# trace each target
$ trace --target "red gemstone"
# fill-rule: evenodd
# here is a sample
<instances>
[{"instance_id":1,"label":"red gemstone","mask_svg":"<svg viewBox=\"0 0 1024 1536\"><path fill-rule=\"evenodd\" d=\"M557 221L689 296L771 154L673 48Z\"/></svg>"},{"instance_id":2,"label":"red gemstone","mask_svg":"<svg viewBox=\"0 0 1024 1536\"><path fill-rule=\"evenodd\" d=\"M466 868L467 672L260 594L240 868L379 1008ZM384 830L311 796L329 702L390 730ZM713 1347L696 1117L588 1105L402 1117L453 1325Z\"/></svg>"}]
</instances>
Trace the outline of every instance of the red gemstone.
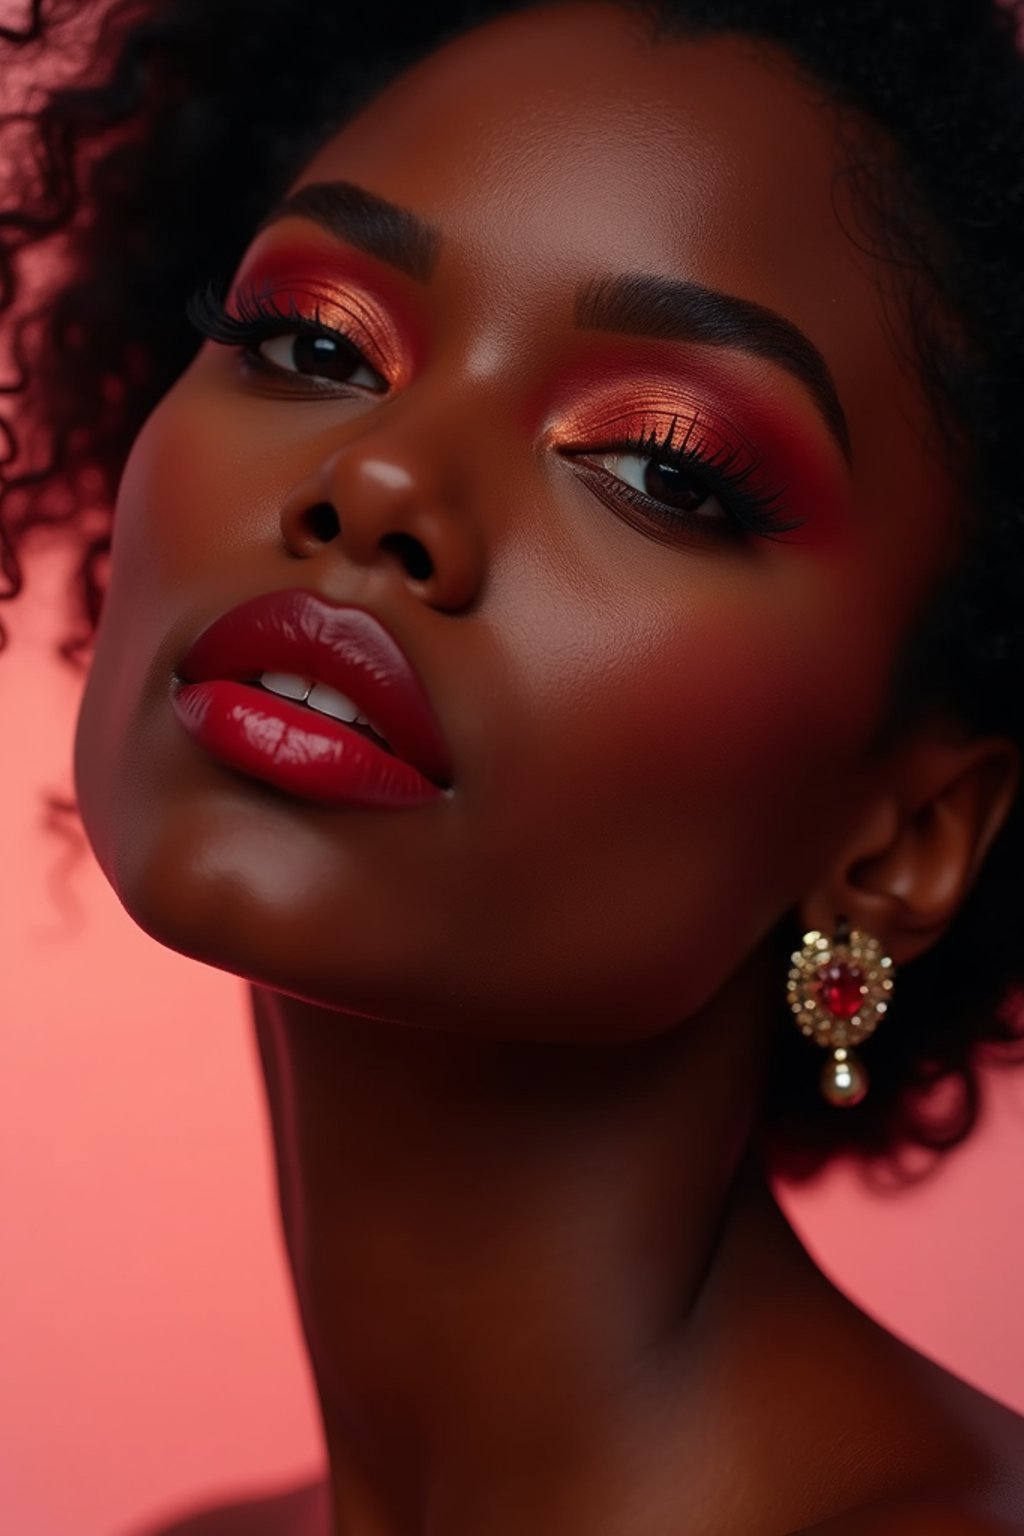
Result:
<instances>
[{"instance_id":1,"label":"red gemstone","mask_svg":"<svg viewBox=\"0 0 1024 1536\"><path fill-rule=\"evenodd\" d=\"M859 969L844 962L834 962L816 971L816 991L819 1002L836 1019L848 1019L858 1012L864 1001L864 995L860 989L864 980L863 974Z\"/></svg>"}]
</instances>

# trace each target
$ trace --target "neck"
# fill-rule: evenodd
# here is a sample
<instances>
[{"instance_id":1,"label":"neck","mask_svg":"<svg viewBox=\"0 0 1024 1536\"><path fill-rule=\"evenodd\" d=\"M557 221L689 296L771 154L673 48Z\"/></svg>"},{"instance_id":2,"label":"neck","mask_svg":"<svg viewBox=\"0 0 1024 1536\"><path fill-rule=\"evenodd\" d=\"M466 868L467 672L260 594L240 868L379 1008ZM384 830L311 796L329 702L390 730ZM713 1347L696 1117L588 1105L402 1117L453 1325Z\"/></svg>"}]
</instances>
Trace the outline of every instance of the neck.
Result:
<instances>
[{"instance_id":1,"label":"neck","mask_svg":"<svg viewBox=\"0 0 1024 1536\"><path fill-rule=\"evenodd\" d=\"M705 1402L716 1357L708 1342L754 1327L749 1265L796 1264L806 1257L773 1201L751 1141L765 1062L764 978L750 977L671 1034L614 1046L500 1041L368 1022L254 987L253 994L275 1140L285 1234L323 1415L338 1529L359 1536L408 1536L426 1529L455 1533L500 1529L551 1533L632 1528L606 1513L637 1473L639 1446L649 1458L697 1396Z\"/></svg>"}]
</instances>

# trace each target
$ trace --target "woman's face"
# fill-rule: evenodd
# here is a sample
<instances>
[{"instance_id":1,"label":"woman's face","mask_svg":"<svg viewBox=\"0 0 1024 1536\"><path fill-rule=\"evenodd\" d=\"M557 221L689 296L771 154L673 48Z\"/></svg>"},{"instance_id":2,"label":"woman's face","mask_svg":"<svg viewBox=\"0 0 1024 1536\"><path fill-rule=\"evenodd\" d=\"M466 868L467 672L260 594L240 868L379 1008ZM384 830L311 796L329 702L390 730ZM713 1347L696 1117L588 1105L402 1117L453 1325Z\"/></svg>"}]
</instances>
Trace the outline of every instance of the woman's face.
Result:
<instances>
[{"instance_id":1,"label":"woman's face","mask_svg":"<svg viewBox=\"0 0 1024 1536\"><path fill-rule=\"evenodd\" d=\"M475 30L406 73L318 152L293 185L350 184L267 224L251 242L227 306L255 298L342 333L353 345L279 329L252 351L208 341L140 432L117 501L111 584L76 741L76 778L85 825L104 869L133 918L164 944L267 986L345 1011L514 1037L619 1038L667 1028L713 997L805 896L883 771L868 754L900 646L949 555L953 500L946 476L921 442L928 416L882 316L877 268L854 244L829 113L780 58L734 37L652 44L626 10L589 0L515 13ZM282 589L370 612L399 644L425 688L451 757L451 791L410 806L330 805L229 767L192 737L172 703L172 679L199 633L228 608ZM250 727L274 700L251 688Z\"/></svg>"}]
</instances>

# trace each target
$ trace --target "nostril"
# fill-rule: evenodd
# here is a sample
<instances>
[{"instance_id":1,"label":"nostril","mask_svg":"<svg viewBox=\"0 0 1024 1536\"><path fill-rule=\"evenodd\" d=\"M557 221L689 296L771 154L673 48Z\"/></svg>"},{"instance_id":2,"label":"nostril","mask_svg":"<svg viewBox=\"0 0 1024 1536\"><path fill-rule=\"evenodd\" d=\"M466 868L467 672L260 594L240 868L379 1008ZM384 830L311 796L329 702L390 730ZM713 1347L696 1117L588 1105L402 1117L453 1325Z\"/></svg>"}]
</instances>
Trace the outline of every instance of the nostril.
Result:
<instances>
[{"instance_id":1,"label":"nostril","mask_svg":"<svg viewBox=\"0 0 1024 1536\"><path fill-rule=\"evenodd\" d=\"M339 521L336 513L331 504L325 501L315 504L307 510L306 517L309 527L317 539L322 542L328 542L336 536L339 530Z\"/></svg>"},{"instance_id":2,"label":"nostril","mask_svg":"<svg viewBox=\"0 0 1024 1536\"><path fill-rule=\"evenodd\" d=\"M412 536L404 533L392 533L381 538L381 547L396 556L414 579L425 580L433 574L433 566L430 556L421 542Z\"/></svg>"}]
</instances>

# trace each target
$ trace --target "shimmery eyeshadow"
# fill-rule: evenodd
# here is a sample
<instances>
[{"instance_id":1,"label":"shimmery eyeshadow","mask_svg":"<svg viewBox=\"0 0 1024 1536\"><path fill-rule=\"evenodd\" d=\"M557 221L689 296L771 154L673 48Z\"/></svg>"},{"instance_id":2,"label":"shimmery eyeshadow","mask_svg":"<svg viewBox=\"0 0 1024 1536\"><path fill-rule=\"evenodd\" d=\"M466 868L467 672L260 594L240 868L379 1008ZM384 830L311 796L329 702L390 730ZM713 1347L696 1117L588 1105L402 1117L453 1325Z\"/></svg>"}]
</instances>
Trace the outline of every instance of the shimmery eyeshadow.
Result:
<instances>
[{"instance_id":1,"label":"shimmery eyeshadow","mask_svg":"<svg viewBox=\"0 0 1024 1536\"><path fill-rule=\"evenodd\" d=\"M421 320L401 289L401 279L365 254L347 246L311 238L286 242L263 234L248 251L232 283L228 300L239 289L272 298L279 307L286 308L293 300L300 313L312 316L319 307L322 320L352 334L355 342L366 351L368 360L394 385L402 385L417 371L426 349Z\"/></svg>"},{"instance_id":2,"label":"shimmery eyeshadow","mask_svg":"<svg viewBox=\"0 0 1024 1536\"><path fill-rule=\"evenodd\" d=\"M648 343L631 339L591 350L555 378L545 380L526 407L553 447L586 451L654 427L663 432L678 416L677 439L693 424L697 439L712 449L729 446L762 466L767 479L787 486L787 510L806 520L800 529L785 537L794 542L820 544L849 536L852 524L852 479L843 458L797 386L761 360L672 343Z\"/></svg>"}]
</instances>

